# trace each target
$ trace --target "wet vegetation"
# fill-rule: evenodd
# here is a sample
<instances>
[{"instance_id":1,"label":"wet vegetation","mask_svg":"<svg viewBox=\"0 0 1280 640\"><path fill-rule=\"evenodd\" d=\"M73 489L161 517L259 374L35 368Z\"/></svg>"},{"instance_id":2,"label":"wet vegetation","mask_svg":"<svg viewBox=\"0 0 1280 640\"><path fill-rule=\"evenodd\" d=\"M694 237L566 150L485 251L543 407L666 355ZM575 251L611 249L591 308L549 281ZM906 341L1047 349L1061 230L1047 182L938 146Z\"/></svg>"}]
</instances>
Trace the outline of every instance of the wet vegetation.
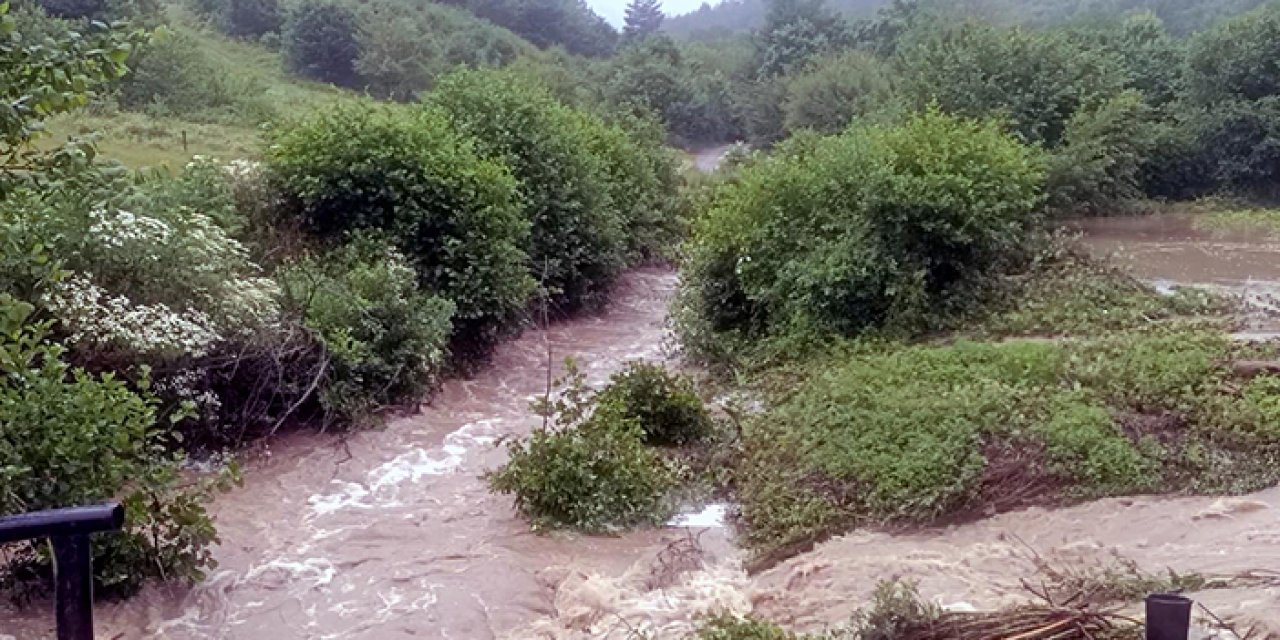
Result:
<instances>
[{"instance_id":1,"label":"wet vegetation","mask_svg":"<svg viewBox=\"0 0 1280 640\"><path fill-rule=\"evenodd\" d=\"M1083 253L1053 227L1067 217L1150 211L1156 201L1229 195L1233 210L1203 214L1195 224L1219 234L1276 232L1275 211L1252 207L1274 193L1280 159L1280 77L1274 66L1280 10L1247 2L1018 3L1016 12L958 18L954 7L929 2L837 8L866 10L858 22L816 0L773 0L761 8L756 31L694 41L671 38L654 3L636 0L620 34L576 1L486 2L205 0L175 3L42 1L0 6L0 515L118 498L130 509L126 533L96 543L99 585L124 594L151 578L196 582L210 567L217 534L203 506L239 474L221 455L286 429L375 427L388 410L418 405L445 379L481 368L497 346L531 324L602 309L625 268L667 260L683 272L671 318L686 362L705 368L714 387L748 393L760 406L713 417L692 381L656 365L632 364L596 392L576 372L542 403L543 427L509 444L510 462L487 478L535 528L606 532L663 521L690 477L739 502L742 538L758 567L858 526L927 526L1022 507L1136 493L1244 492L1280 481L1279 383L1274 345L1231 341L1232 301L1196 290L1160 292ZM897 623L923 615L909 590L887 588L849 637L898 637ZM46 550L34 543L7 548L0 574L7 586L40 584L50 573ZM713 177L684 177L673 144L724 144L744 141ZM705 638L789 638L768 624L724 619L707 625ZM223 470L183 480L193 456Z\"/></svg>"},{"instance_id":2,"label":"wet vegetation","mask_svg":"<svg viewBox=\"0 0 1280 640\"><path fill-rule=\"evenodd\" d=\"M509 445L510 462L488 477L494 491L514 495L516 509L529 520L534 529L570 528L590 532L602 532L662 521L674 508L668 497L678 476L675 463L647 444L657 435L688 436L687 429L701 427L696 421L707 420L699 401L684 394L688 383L646 365L633 365L627 373L620 374L604 389L596 393L587 387L582 373L570 361L567 377L554 386L565 387L555 398L547 397L534 408L544 416L544 424L529 437Z\"/></svg>"},{"instance_id":3,"label":"wet vegetation","mask_svg":"<svg viewBox=\"0 0 1280 640\"><path fill-rule=\"evenodd\" d=\"M481 366L496 344L538 318L600 307L623 267L668 256L681 228L678 166L653 125L639 117L611 118L562 102L540 84L493 70L462 71L444 78L421 105L380 104L316 85L286 83L283 70L342 85L364 66L315 68L315 56L336 65L355 7L301 4L286 11L270 2L240 1L196 8L234 39L264 41L282 33L280 70L236 69L238 63L271 57L243 42L223 48L179 7L102 7L135 26L47 15L38 7L0 5L0 86L10 107L0 115L3 352L0 416L0 514L120 499L129 511L127 531L95 545L97 580L104 593L128 593L152 577L184 582L202 579L218 536L203 507L214 491L238 479L234 463L192 482L179 477L190 455L222 467L222 453L284 429L372 427L389 408L415 406L446 377ZM136 109L157 119L175 116L232 127L267 121L265 138L243 131L254 158L187 158L177 171L131 171L99 155L92 137L58 141L42 136L46 117L111 119L114 109ZM610 467L641 486L609 495L603 516L584 500L572 517L582 526L613 521L619 511L651 515L671 480L647 464L660 458L641 443L644 431L636 420L599 414L584 451L635 457ZM0 572L6 584L24 589L48 578L49 558L42 544L8 548ZM682 412L661 402L666 378L617 402L626 411ZM287 121L274 109L292 97L307 105ZM258 82L272 85L265 103L254 99ZM672 421L671 438L697 427ZM161 25L172 12L173 31Z\"/></svg>"}]
</instances>

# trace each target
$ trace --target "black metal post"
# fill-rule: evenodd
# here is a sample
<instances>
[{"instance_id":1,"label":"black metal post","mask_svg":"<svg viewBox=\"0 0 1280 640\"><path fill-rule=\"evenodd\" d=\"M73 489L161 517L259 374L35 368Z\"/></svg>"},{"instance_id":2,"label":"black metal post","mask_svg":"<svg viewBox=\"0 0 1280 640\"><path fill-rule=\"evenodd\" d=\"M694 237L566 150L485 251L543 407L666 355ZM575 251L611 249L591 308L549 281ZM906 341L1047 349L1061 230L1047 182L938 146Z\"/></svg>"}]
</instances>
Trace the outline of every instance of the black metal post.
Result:
<instances>
[{"instance_id":1,"label":"black metal post","mask_svg":"<svg viewBox=\"0 0 1280 640\"><path fill-rule=\"evenodd\" d=\"M55 578L55 599L57 630L57 640L93 640L94 635L93 622L92 561L89 535L72 535L51 538L50 543L53 549Z\"/></svg>"},{"instance_id":2,"label":"black metal post","mask_svg":"<svg viewBox=\"0 0 1280 640\"><path fill-rule=\"evenodd\" d=\"M1188 640L1192 605L1193 601L1181 595L1169 594L1151 594L1146 599L1146 640Z\"/></svg>"},{"instance_id":3,"label":"black metal post","mask_svg":"<svg viewBox=\"0 0 1280 640\"><path fill-rule=\"evenodd\" d=\"M36 539L48 538L53 551L55 579L55 602L58 640L93 640L93 578L90 533L119 530L124 524L124 509L120 504L112 503L98 506L76 507L0 517L0 544Z\"/></svg>"}]
</instances>

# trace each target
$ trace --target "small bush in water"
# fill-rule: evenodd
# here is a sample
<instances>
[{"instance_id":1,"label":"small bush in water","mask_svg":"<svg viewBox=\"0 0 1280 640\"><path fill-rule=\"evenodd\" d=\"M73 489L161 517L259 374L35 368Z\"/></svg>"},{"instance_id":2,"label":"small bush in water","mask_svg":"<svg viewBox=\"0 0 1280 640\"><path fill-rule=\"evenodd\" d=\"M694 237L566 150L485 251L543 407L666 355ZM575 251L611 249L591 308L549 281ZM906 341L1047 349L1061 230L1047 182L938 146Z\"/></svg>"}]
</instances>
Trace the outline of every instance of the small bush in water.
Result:
<instances>
[{"instance_id":1,"label":"small bush in water","mask_svg":"<svg viewBox=\"0 0 1280 640\"><path fill-rule=\"evenodd\" d=\"M600 404L607 404L621 412L625 418L635 420L643 431L647 444L678 445L699 440L707 435L711 427L711 420L688 377L669 373L661 366L638 362L627 364L625 369L612 377L611 383L599 396Z\"/></svg>"},{"instance_id":2,"label":"small bush in water","mask_svg":"<svg viewBox=\"0 0 1280 640\"><path fill-rule=\"evenodd\" d=\"M798 637L785 631L774 624L750 618L737 618L730 616L719 616L706 621L698 631L697 640L798 640Z\"/></svg>"},{"instance_id":3,"label":"small bush in water","mask_svg":"<svg viewBox=\"0 0 1280 640\"><path fill-rule=\"evenodd\" d=\"M658 454L643 444L643 432L635 419L627 417L607 404L598 404L585 388L584 377L570 365L568 388L559 400L544 408L552 424L535 431L530 437L510 445L510 460L506 466L488 476L491 488L500 493L514 495L516 508L537 529L570 528L593 532L659 521L666 511L664 498L675 480L672 471Z\"/></svg>"}]
</instances>

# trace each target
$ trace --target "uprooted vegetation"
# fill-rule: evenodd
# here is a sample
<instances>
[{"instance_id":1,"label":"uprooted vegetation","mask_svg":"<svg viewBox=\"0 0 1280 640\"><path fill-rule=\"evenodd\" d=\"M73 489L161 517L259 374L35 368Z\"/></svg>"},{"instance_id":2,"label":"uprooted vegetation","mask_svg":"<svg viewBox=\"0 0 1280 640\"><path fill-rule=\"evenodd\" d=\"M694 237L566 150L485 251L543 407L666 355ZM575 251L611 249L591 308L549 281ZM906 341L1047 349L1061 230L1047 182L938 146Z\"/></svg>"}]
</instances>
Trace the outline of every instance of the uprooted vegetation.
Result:
<instances>
[{"instance_id":1,"label":"uprooted vegetation","mask_svg":"<svg viewBox=\"0 0 1280 640\"><path fill-rule=\"evenodd\" d=\"M1050 562L1033 552L1036 575L1021 580L1028 602L992 611L951 611L921 597L914 583L896 579L882 581L876 586L867 605L859 609L848 622L818 634L796 634L763 620L719 615L706 620L698 631L698 640L956 640L972 638L1024 638L1028 640L1137 640L1144 637L1146 627L1133 610L1149 594L1238 587L1249 584L1276 584L1276 575L1208 577L1197 574L1180 574L1171 570L1157 574L1146 572L1129 559L1117 556L1096 563L1068 564ZM1227 636L1245 639L1261 637L1254 629L1237 629L1201 606L1195 618L1205 628L1223 632Z\"/></svg>"}]
</instances>

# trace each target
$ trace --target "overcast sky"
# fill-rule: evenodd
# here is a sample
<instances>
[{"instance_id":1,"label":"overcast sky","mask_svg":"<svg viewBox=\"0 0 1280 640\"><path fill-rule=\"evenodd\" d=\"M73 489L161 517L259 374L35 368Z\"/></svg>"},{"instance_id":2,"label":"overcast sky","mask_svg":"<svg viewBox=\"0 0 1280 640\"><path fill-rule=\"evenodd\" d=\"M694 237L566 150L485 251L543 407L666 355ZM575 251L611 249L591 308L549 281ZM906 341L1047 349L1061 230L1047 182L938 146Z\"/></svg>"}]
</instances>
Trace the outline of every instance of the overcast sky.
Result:
<instances>
[{"instance_id":1,"label":"overcast sky","mask_svg":"<svg viewBox=\"0 0 1280 640\"><path fill-rule=\"evenodd\" d=\"M620 27L624 24L625 8L630 0L586 0L592 9L616 27ZM704 0L663 0L662 5L663 12L667 15L679 15L693 11L700 7ZM709 0L710 4L718 4L717 0Z\"/></svg>"}]
</instances>

